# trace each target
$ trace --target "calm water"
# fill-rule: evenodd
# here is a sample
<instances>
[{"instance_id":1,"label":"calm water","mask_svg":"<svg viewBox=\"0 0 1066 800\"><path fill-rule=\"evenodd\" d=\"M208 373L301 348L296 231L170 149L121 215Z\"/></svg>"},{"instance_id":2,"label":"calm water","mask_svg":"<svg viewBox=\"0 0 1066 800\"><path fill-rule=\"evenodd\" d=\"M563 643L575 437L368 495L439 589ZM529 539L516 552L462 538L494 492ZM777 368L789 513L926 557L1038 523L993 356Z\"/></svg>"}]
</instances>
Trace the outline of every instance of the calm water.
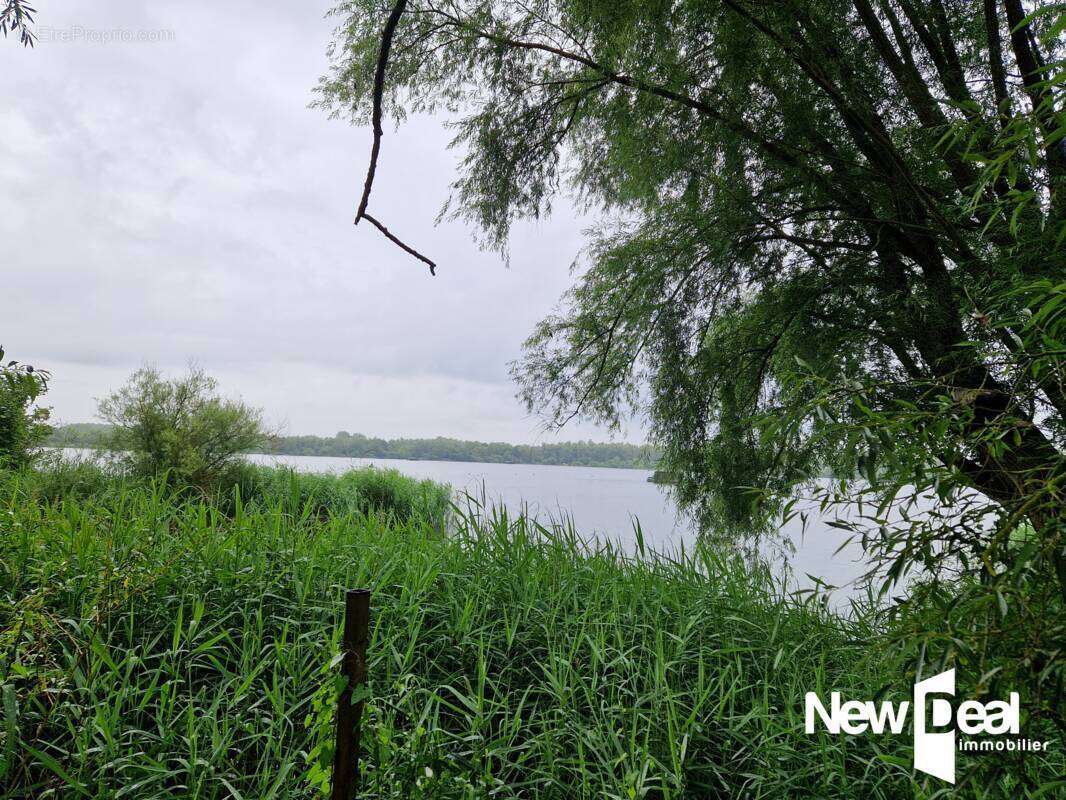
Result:
<instances>
[{"instance_id":1,"label":"calm water","mask_svg":"<svg viewBox=\"0 0 1066 800\"><path fill-rule=\"evenodd\" d=\"M649 470L382 459L254 455L249 458L260 464L282 464L306 472L341 472L358 466L390 467L412 476L448 483L457 491L468 491L518 511L524 504L530 512L543 518L569 515L582 535L611 540L630 550L635 546L634 523L639 520L646 546L662 552L671 551L694 539L693 529L677 516L667 488L648 482ZM809 519L805 535L797 518L784 529L797 550L790 560L794 586L810 586L808 574L837 587L850 583L864 570L856 547L833 554L847 536L820 517L812 504L807 505Z\"/></svg>"}]
</instances>

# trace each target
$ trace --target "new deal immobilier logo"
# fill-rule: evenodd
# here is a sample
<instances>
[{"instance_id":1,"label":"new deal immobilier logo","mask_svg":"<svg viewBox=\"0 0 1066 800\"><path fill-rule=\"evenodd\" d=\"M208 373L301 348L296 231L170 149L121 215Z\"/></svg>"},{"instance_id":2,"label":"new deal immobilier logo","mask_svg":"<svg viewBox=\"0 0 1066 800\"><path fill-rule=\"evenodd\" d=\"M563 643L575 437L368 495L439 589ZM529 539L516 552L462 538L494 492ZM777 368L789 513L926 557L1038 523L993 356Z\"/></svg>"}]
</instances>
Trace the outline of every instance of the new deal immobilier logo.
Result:
<instances>
[{"instance_id":1,"label":"new deal immobilier logo","mask_svg":"<svg viewBox=\"0 0 1066 800\"><path fill-rule=\"evenodd\" d=\"M951 783L955 782L956 751L1039 751L1047 749L1049 742L1027 739L1010 739L956 740L956 730L968 736L986 736L995 737L1019 733L1019 694L1012 691L1007 701L996 700L985 703L969 700L962 702L955 710L948 699L931 695L955 695L955 670L951 669L916 683L913 694L913 716L914 768ZM880 734L887 730L894 734L902 733L912 704L910 700L898 703L851 700L842 703L840 693L833 691L828 710L814 691L805 694L805 732L814 734L818 717L828 733L857 735L869 732Z\"/></svg>"}]
</instances>

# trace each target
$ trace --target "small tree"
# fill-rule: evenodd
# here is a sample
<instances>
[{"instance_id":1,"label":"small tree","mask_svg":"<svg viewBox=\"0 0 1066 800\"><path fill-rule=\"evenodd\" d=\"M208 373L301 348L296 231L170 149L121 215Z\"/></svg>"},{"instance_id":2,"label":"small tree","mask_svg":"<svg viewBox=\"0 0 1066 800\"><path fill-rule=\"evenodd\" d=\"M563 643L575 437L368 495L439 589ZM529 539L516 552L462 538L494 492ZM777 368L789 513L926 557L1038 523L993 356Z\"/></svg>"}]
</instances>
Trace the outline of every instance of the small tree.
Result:
<instances>
[{"instance_id":1,"label":"small tree","mask_svg":"<svg viewBox=\"0 0 1066 800\"><path fill-rule=\"evenodd\" d=\"M35 449L51 430L47 424L49 409L34 405L36 400L46 392L50 376L48 372L37 370L32 366L13 361L3 364L4 350L0 346L0 468L16 468L28 464Z\"/></svg>"},{"instance_id":2,"label":"small tree","mask_svg":"<svg viewBox=\"0 0 1066 800\"><path fill-rule=\"evenodd\" d=\"M114 427L106 442L107 446L133 474L141 476L165 476L176 484L207 489L218 487L237 464L240 455L262 444L267 437L260 410L237 400L226 399L219 395L217 381L195 365L181 378L167 379L155 367L145 366L133 373L124 387L99 402L98 416Z\"/></svg>"}]
</instances>

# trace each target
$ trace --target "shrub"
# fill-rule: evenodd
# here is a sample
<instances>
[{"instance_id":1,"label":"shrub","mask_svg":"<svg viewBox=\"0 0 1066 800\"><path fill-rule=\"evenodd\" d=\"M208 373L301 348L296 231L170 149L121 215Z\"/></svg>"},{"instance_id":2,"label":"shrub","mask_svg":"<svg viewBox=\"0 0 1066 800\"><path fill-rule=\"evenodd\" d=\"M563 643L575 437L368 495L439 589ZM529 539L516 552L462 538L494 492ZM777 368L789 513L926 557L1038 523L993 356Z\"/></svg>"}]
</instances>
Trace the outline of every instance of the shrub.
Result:
<instances>
[{"instance_id":1,"label":"shrub","mask_svg":"<svg viewBox=\"0 0 1066 800\"><path fill-rule=\"evenodd\" d=\"M36 448L52 429L46 424L50 410L34 405L38 398L46 392L50 374L13 360L3 365L4 351L0 346L0 468L19 468L29 463Z\"/></svg>"},{"instance_id":2,"label":"shrub","mask_svg":"<svg viewBox=\"0 0 1066 800\"><path fill-rule=\"evenodd\" d=\"M104 442L130 474L143 477L164 476L173 484L211 490L230 485L238 479L240 455L259 445L267 438L260 411L240 401L223 398L217 393L217 382L198 367L191 367L185 376L167 380L156 368L145 366L133 373L126 385L100 402L98 416L113 427Z\"/></svg>"}]
</instances>

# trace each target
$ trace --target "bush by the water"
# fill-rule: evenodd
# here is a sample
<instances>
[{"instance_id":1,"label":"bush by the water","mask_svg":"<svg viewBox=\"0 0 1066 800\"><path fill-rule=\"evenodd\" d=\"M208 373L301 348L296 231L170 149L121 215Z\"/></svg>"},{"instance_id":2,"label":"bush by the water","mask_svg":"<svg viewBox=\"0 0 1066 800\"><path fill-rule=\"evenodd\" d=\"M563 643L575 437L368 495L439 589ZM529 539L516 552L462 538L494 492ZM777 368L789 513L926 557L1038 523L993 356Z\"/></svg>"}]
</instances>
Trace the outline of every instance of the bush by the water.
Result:
<instances>
[{"instance_id":1,"label":"bush by the water","mask_svg":"<svg viewBox=\"0 0 1066 800\"><path fill-rule=\"evenodd\" d=\"M136 477L162 478L175 485L209 491L230 488L239 478L242 454L263 443L268 437L260 411L239 400L225 398L219 394L217 381L197 367L191 366L185 375L169 379L153 367L145 366L134 372L124 386L99 402L98 415L111 426L103 442L127 472Z\"/></svg>"},{"instance_id":2,"label":"bush by the water","mask_svg":"<svg viewBox=\"0 0 1066 800\"><path fill-rule=\"evenodd\" d=\"M38 404L38 400L47 390L50 374L14 360L6 362L4 349L0 346L0 468L16 468L29 464L35 454L37 447L52 430L47 424L51 410Z\"/></svg>"},{"instance_id":3,"label":"bush by the water","mask_svg":"<svg viewBox=\"0 0 1066 800\"><path fill-rule=\"evenodd\" d=\"M525 517L460 518L447 537L418 516L376 512L297 513L282 494L294 476L272 475L273 489L228 511L207 497L176 493L164 484L111 482L105 492L52 501L27 494L24 473L0 486L0 759L0 798L310 798L328 759L331 660L338 648L343 589L373 589L368 702L364 724L365 798L862 797L930 796L940 787L912 774L908 736L808 736L803 733L803 693L839 690L849 697L904 699L913 679L872 647L875 631L866 620L845 621L816 605L781 599L766 575L702 548L682 558L627 558L612 550L586 547L572 533L546 530ZM1033 797L1063 770L1061 750L1018 758L985 783L960 783L963 795ZM344 477L320 481L332 490L346 482Z\"/></svg>"}]
</instances>

